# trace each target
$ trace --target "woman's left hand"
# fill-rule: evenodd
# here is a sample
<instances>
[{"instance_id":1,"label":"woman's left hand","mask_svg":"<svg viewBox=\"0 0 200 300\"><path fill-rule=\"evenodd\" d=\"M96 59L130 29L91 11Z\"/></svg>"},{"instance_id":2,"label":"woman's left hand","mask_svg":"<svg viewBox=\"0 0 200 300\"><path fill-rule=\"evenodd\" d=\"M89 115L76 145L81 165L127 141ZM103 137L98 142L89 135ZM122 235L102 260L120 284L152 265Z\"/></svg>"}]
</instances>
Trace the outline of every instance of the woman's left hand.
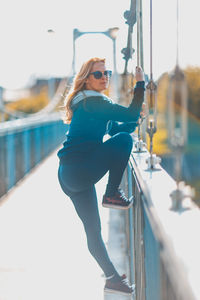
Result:
<instances>
[{"instance_id":1,"label":"woman's left hand","mask_svg":"<svg viewBox=\"0 0 200 300\"><path fill-rule=\"evenodd\" d=\"M135 78L137 82L140 81L144 81L144 73L141 67L137 66L136 67L135 74Z\"/></svg>"},{"instance_id":2,"label":"woman's left hand","mask_svg":"<svg viewBox=\"0 0 200 300\"><path fill-rule=\"evenodd\" d=\"M146 116L146 106L144 102L142 105L142 109L140 113L140 116L143 120Z\"/></svg>"}]
</instances>

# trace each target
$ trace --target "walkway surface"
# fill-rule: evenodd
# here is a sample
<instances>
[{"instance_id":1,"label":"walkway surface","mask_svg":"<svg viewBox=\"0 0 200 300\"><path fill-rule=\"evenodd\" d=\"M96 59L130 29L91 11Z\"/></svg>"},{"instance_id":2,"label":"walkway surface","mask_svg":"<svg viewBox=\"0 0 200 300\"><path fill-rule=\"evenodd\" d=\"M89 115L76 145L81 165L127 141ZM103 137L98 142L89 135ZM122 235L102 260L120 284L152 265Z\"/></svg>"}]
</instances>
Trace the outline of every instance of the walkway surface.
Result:
<instances>
[{"instance_id":1,"label":"walkway surface","mask_svg":"<svg viewBox=\"0 0 200 300\"><path fill-rule=\"evenodd\" d=\"M71 202L61 190L57 178L58 161L55 150L43 163L38 166L11 191L0 204L0 239L1 243L0 252L0 300L90 300L125 300L131 299L127 296L111 295L103 295L104 280L101 270L88 251L83 227L75 212ZM124 233L124 211L102 208L101 202L106 182L106 176L96 185L102 224L102 233L107 246L111 259L120 273L127 273L127 266L126 245Z\"/></svg>"}]
</instances>

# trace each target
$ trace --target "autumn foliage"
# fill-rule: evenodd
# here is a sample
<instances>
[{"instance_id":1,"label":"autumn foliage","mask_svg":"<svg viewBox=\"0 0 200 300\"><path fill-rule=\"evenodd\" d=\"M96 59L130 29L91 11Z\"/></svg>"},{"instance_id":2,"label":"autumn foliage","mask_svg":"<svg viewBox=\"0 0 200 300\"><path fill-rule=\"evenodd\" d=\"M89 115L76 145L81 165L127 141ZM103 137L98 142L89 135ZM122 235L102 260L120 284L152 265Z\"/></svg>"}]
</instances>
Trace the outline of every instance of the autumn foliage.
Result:
<instances>
[{"instance_id":1,"label":"autumn foliage","mask_svg":"<svg viewBox=\"0 0 200 300\"><path fill-rule=\"evenodd\" d=\"M34 113L39 111L47 105L49 101L48 97L48 93L46 88L42 88L39 94L33 95L28 98L23 98L16 101L10 103L6 105L6 108L13 111L18 111L26 113Z\"/></svg>"},{"instance_id":2,"label":"autumn foliage","mask_svg":"<svg viewBox=\"0 0 200 300\"><path fill-rule=\"evenodd\" d=\"M188 110L195 116L199 119L200 119L200 67L188 67L185 71L184 70L188 85Z\"/></svg>"}]
</instances>

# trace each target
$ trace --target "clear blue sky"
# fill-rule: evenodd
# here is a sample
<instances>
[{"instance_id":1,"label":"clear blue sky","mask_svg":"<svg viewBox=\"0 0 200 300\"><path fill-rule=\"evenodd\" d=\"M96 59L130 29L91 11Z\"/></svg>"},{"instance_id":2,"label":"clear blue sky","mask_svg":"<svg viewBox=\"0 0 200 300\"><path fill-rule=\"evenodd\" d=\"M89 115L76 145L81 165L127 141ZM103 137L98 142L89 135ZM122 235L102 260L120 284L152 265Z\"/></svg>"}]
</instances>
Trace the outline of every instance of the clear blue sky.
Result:
<instances>
[{"instance_id":1,"label":"clear blue sky","mask_svg":"<svg viewBox=\"0 0 200 300\"><path fill-rule=\"evenodd\" d=\"M72 36L73 28L77 28L81 31L104 31L111 27L116 26L120 28L117 39L117 67L119 72L123 72L124 62L122 58L121 49L126 47L128 26L125 23L123 15L124 11L129 9L130 5L130 0L103 0L99 1L93 0L6 0L1 0L1 7L0 30L1 43L0 52L0 85L7 87L14 88L22 87L28 81L30 77L55 75L56 76L65 76L69 74L71 68L72 58ZM153 31L154 45L153 52L154 56L153 63L153 70L156 78L163 72L171 70L174 66L176 53L176 0L153 0ZM196 0L180 0L180 65L184 67L188 65L196 65L200 66L200 45L197 30L200 24L199 15L200 3ZM77 40L77 69L82 62L92 56L102 56L107 58L112 69L112 41L105 36L101 35L85 35ZM149 73L149 1L144 1L144 38L145 60L145 72ZM54 29L55 34L48 34L46 30L50 28ZM133 33L136 37L136 26ZM136 55L132 57L136 60Z\"/></svg>"}]
</instances>

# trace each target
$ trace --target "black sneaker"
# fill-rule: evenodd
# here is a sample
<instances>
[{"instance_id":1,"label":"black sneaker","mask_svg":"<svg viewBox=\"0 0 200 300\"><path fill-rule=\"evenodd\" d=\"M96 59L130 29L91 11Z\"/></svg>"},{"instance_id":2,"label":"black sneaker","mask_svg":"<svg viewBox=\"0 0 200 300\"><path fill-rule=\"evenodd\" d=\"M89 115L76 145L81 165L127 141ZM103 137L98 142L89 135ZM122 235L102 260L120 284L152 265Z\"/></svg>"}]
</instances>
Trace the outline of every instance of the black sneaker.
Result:
<instances>
[{"instance_id":1,"label":"black sneaker","mask_svg":"<svg viewBox=\"0 0 200 300\"><path fill-rule=\"evenodd\" d=\"M113 196L108 196L104 195L103 198L102 204L104 207L115 208L122 209L126 209L130 208L133 203L133 197L130 198L132 199L127 199L123 191L119 189L115 195Z\"/></svg>"},{"instance_id":2,"label":"black sneaker","mask_svg":"<svg viewBox=\"0 0 200 300\"><path fill-rule=\"evenodd\" d=\"M106 282L104 289L104 292L109 293L115 293L125 295L132 295L135 291L135 285L131 286L128 284L127 279L125 274L123 275L122 275L120 280L115 282L114 283L111 279L107 279Z\"/></svg>"}]
</instances>

